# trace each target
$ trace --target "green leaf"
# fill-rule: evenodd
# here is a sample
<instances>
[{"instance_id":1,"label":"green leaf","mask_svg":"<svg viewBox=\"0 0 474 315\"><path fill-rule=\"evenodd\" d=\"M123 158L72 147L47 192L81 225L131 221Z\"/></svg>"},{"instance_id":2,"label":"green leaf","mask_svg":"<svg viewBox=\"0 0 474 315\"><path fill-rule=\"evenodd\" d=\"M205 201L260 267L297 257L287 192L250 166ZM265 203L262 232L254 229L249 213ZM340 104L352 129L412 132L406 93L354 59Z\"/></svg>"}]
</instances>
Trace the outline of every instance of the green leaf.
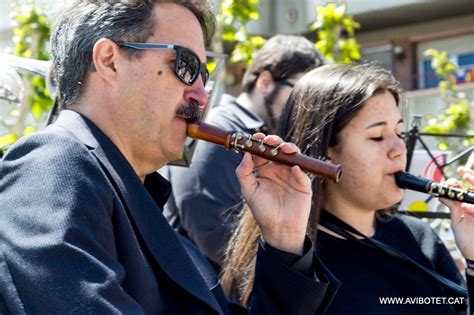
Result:
<instances>
[{"instance_id":1,"label":"green leaf","mask_svg":"<svg viewBox=\"0 0 474 315\"><path fill-rule=\"evenodd\" d=\"M445 142L441 142L440 144L439 142L438 149L442 151L446 151L449 150L449 145Z\"/></svg>"},{"instance_id":2,"label":"green leaf","mask_svg":"<svg viewBox=\"0 0 474 315\"><path fill-rule=\"evenodd\" d=\"M36 128L34 126L28 125L30 126L27 126L23 132L23 135L28 135L33 133L36 132Z\"/></svg>"},{"instance_id":3,"label":"green leaf","mask_svg":"<svg viewBox=\"0 0 474 315\"><path fill-rule=\"evenodd\" d=\"M212 73L215 69L217 66L217 62L215 61L209 61L211 62L207 62L206 64L207 70L208 68L209 73Z\"/></svg>"},{"instance_id":4,"label":"green leaf","mask_svg":"<svg viewBox=\"0 0 474 315\"><path fill-rule=\"evenodd\" d=\"M344 5L339 5L334 11L334 18L336 22L338 22L342 21L346 12L346 6Z\"/></svg>"},{"instance_id":5,"label":"green leaf","mask_svg":"<svg viewBox=\"0 0 474 315\"><path fill-rule=\"evenodd\" d=\"M355 29L359 28L360 24L353 20L352 16L346 16L346 11L347 7L343 5L338 6L334 3L329 3L324 6L318 5L315 7L316 15L316 21L311 24L310 30L317 30L317 40L314 47L326 58L329 63L340 62L349 64L361 58L360 46L354 37ZM341 36L344 30L347 36Z\"/></svg>"},{"instance_id":6,"label":"green leaf","mask_svg":"<svg viewBox=\"0 0 474 315\"><path fill-rule=\"evenodd\" d=\"M16 134L10 133L11 134L1 135L0 138L0 148L2 148L2 149L14 143L18 138Z\"/></svg>"},{"instance_id":7,"label":"green leaf","mask_svg":"<svg viewBox=\"0 0 474 315\"><path fill-rule=\"evenodd\" d=\"M252 20L257 20L261 17L260 16L259 12L252 12L249 14L249 18Z\"/></svg>"}]
</instances>

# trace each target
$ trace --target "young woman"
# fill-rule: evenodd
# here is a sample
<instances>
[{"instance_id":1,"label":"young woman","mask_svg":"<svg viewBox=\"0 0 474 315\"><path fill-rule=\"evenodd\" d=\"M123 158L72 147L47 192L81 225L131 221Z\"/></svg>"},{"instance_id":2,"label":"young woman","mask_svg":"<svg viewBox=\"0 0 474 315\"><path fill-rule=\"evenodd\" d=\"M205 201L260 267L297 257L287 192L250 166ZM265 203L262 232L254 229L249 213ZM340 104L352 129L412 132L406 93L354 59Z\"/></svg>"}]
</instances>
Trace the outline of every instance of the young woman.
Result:
<instances>
[{"instance_id":1,"label":"young woman","mask_svg":"<svg viewBox=\"0 0 474 315\"><path fill-rule=\"evenodd\" d=\"M404 170L406 162L406 148L401 136L403 124L398 107L400 96L399 84L387 71L368 65L352 67L341 65L327 65L307 73L294 88L280 123L280 135L298 145L305 154L344 166L342 180L337 184L318 177L313 178L313 196L312 217L308 232L312 237L320 257L342 284L327 310L327 314L447 314L466 313L466 299L462 292L465 282L445 246L429 225L409 216L392 215L386 210L402 199L404 191L396 185L394 176L396 172ZM222 275L223 285L230 297L246 305L252 286L256 243L259 237L259 231L249 211L244 211L238 227L228 246L226 262ZM474 260L474 207L448 201L452 211L452 222L457 243L465 258ZM469 269L467 275L471 294L474 271ZM465 178L474 182L474 176Z\"/></svg>"}]
</instances>

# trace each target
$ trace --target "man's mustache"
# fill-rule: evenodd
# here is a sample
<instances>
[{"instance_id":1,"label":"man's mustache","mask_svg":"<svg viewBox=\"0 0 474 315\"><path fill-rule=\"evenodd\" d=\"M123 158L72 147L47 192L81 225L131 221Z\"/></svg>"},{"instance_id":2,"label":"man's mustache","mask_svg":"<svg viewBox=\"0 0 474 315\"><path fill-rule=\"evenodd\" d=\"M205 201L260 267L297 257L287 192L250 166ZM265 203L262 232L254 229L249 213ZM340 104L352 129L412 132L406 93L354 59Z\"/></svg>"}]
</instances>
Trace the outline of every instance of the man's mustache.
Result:
<instances>
[{"instance_id":1,"label":"man's mustache","mask_svg":"<svg viewBox=\"0 0 474 315\"><path fill-rule=\"evenodd\" d=\"M200 120L202 114L200 109L198 105L198 103L192 101L186 105L182 105L177 109L176 114L179 117L183 118L188 121L193 121Z\"/></svg>"}]
</instances>

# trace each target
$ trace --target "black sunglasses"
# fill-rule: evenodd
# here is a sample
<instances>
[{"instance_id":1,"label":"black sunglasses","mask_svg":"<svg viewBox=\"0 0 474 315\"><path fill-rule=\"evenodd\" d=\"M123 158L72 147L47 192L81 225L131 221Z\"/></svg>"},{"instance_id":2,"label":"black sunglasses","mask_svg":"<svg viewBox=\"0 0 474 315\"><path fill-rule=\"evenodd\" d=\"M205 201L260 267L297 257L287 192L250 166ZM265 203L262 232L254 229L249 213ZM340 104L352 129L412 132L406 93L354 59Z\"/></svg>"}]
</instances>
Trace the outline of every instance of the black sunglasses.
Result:
<instances>
[{"instance_id":1,"label":"black sunglasses","mask_svg":"<svg viewBox=\"0 0 474 315\"><path fill-rule=\"evenodd\" d=\"M174 69L175 74L185 85L192 86L199 76L200 73L205 86L210 76L205 63L201 63L196 53L189 49L178 45L149 43L129 42L117 42L117 45L134 49L141 50L170 49L174 49L176 52L176 59Z\"/></svg>"},{"instance_id":2,"label":"black sunglasses","mask_svg":"<svg viewBox=\"0 0 474 315\"><path fill-rule=\"evenodd\" d=\"M288 86L291 88L292 88L296 85L293 83L292 83L285 79L281 79L283 80L276 81L281 85Z\"/></svg>"}]
</instances>

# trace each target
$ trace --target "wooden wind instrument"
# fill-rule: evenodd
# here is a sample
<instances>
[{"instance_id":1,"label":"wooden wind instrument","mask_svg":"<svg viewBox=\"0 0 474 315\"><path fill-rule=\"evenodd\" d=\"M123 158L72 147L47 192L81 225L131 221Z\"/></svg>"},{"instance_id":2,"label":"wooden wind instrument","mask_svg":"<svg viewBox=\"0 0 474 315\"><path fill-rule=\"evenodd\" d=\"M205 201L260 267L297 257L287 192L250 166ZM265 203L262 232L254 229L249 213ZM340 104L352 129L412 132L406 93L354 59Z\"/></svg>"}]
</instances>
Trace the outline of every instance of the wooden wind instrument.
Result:
<instances>
[{"instance_id":1,"label":"wooden wind instrument","mask_svg":"<svg viewBox=\"0 0 474 315\"><path fill-rule=\"evenodd\" d=\"M189 137L221 145L229 149L233 149L238 152L242 151L247 152L284 165L293 166L297 165L304 171L331 179L335 182L339 182L342 174L342 166L329 163L298 153L286 154L280 151L278 147L271 146L258 139L253 138L251 135L240 132L226 131L201 121L188 122L187 133Z\"/></svg>"}]
</instances>

